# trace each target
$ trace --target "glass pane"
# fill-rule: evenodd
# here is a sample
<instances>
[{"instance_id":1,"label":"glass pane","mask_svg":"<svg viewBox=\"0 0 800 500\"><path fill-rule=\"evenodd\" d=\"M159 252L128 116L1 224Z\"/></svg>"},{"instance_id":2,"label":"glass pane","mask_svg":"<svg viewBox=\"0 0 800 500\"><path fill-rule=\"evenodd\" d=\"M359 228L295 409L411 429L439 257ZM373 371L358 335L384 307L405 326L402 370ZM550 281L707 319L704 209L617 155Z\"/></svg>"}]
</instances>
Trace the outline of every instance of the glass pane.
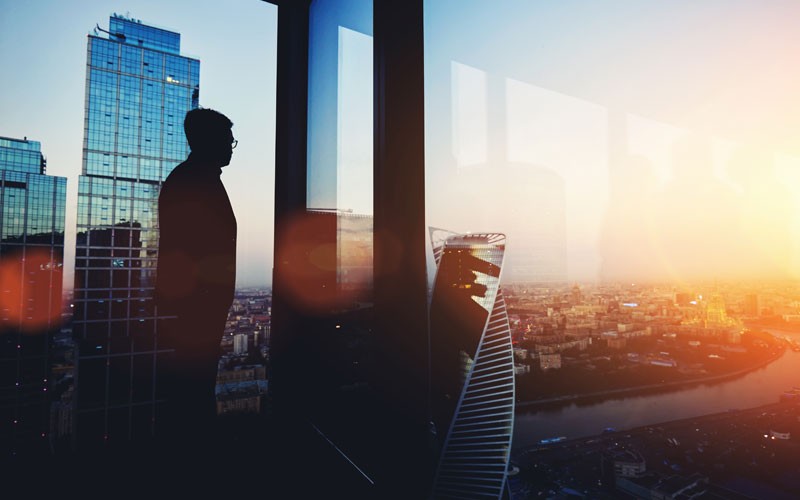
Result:
<instances>
[{"instance_id":1,"label":"glass pane","mask_svg":"<svg viewBox=\"0 0 800 500\"><path fill-rule=\"evenodd\" d=\"M797 346L798 335L791 323L797 299L795 280L800 276L800 207L798 197L800 98L790 83L799 73L792 62L800 52L800 41L788 19L800 13L798 5L779 3L768 9L743 2L674 2L644 6L634 1L541 3L516 0L497 2L425 1L425 131L427 224L463 238L500 232L507 237L500 282L513 343L516 406L512 454L526 473L511 479L512 492L537 491L549 480L595 498L615 493L605 480L577 470L579 463L597 465L610 444L562 449L569 472L541 447L558 446L560 438L581 438L673 420L769 404L794 385L790 368L800 362L800 354L786 347L784 336ZM695 460L663 460L671 445L643 433L615 434L613 443L640 453L652 476L701 473L744 494L751 494L727 472L716 475ZM699 423L687 445L700 454L710 446L745 447L741 429L747 419L725 416L715 431ZM428 269L433 290L431 344L454 333L437 294L444 262L431 250ZM463 348L464 360L450 359L467 372L454 397L467 397L479 354ZM432 249L457 249L456 241L432 237ZM743 466L751 460L735 452L727 460ZM734 439L721 441L722 429Z\"/></svg>"},{"instance_id":2,"label":"glass pane","mask_svg":"<svg viewBox=\"0 0 800 500\"><path fill-rule=\"evenodd\" d=\"M333 231L327 244L317 244L315 269L322 274L329 273L330 285L323 290L296 286L296 292L309 307L358 307L357 303L370 300L372 281L372 123L373 119L372 22L372 2L362 1L321 0L313 2L310 15L308 157L307 207L310 215L306 224Z\"/></svg>"},{"instance_id":3,"label":"glass pane","mask_svg":"<svg viewBox=\"0 0 800 500\"><path fill-rule=\"evenodd\" d=\"M375 436L370 426L369 380L366 369L370 338L372 298L372 182L373 107L372 2L365 0L317 0L312 2L309 21L308 153L307 212L291 225L293 254L307 256L292 273L296 274L289 284L292 299L304 312L308 326L301 334L312 347L300 355L314 366L295 390L311 394L307 410L310 419L328 438L348 447L348 456L369 475L370 447Z\"/></svg>"}]
</instances>

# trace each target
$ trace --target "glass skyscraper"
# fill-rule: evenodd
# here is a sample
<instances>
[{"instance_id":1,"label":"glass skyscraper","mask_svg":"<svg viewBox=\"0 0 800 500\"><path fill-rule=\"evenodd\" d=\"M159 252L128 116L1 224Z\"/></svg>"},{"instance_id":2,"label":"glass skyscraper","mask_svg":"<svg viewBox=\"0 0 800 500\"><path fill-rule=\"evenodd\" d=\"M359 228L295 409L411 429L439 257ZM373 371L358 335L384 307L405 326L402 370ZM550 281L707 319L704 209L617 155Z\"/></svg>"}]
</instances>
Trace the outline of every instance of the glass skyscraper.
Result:
<instances>
[{"instance_id":1,"label":"glass skyscraper","mask_svg":"<svg viewBox=\"0 0 800 500\"><path fill-rule=\"evenodd\" d=\"M199 106L199 60L180 55L180 34L146 25L137 20L113 14L108 29L88 36L83 158L82 173L79 179L74 302L74 333L77 343L76 395L73 436L79 448L89 449L119 442L144 439L153 434L159 395L154 373L162 352L158 346L153 298L158 247L157 200L161 183L178 163L186 159L189 151L182 127L186 112Z\"/></svg>"},{"instance_id":2,"label":"glass skyscraper","mask_svg":"<svg viewBox=\"0 0 800 500\"><path fill-rule=\"evenodd\" d=\"M60 326L66 190L66 178L46 175L46 163L38 141L0 137L0 449L3 455L0 461L42 451L48 447L50 424L49 397L53 384L50 361L51 336Z\"/></svg>"},{"instance_id":3,"label":"glass skyscraper","mask_svg":"<svg viewBox=\"0 0 800 500\"><path fill-rule=\"evenodd\" d=\"M433 489L433 498L502 498L506 485L506 473L510 458L514 421L515 386L512 341L508 316L500 284L500 277L506 250L505 235L496 233L453 235L441 230L431 230L431 238L437 270L431 305L431 407L439 458Z\"/></svg>"}]
</instances>

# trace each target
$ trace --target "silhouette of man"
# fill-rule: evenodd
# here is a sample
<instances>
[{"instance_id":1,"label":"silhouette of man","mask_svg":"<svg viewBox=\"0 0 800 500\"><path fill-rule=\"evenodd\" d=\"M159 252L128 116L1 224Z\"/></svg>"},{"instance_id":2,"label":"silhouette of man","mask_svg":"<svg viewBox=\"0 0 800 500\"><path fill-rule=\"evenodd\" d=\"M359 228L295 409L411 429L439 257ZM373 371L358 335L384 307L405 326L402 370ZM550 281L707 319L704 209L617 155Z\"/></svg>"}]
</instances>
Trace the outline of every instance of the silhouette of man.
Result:
<instances>
[{"instance_id":1,"label":"silhouette of man","mask_svg":"<svg viewBox=\"0 0 800 500\"><path fill-rule=\"evenodd\" d=\"M158 382L167 401L165 411L156 421L156 431L167 442L177 442L182 452L188 453L194 447L205 447L214 427L216 415L215 388L221 341L228 312L234 296L237 223L226 190L220 178L223 167L229 165L236 142L232 133L232 122L224 115L211 109L194 109L187 113L184 122L185 133L191 152L187 159L173 170L164 183L158 199L160 235L156 293L157 315L175 318L159 320L159 346L175 349L159 365L160 375Z\"/></svg>"}]
</instances>

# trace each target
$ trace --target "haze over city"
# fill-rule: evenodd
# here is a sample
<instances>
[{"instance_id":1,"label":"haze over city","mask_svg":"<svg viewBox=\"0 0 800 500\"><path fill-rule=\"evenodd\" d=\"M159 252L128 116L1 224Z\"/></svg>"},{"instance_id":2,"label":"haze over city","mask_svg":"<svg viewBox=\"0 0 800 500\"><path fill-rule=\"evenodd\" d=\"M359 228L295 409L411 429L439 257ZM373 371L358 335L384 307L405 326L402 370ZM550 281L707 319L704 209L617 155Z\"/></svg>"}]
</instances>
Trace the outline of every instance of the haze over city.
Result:
<instances>
[{"instance_id":1,"label":"haze over city","mask_svg":"<svg viewBox=\"0 0 800 500\"><path fill-rule=\"evenodd\" d=\"M428 218L431 225L477 231L502 231L508 235L509 258L513 267L516 247L525 246L557 263L564 260L567 280L648 280L681 281L718 278L797 277L800 211L800 95L795 91L800 73L790 62L800 54L800 36L787 20L798 13L797 3L769 2L770 8L746 2L660 3L623 2L583 4L572 2L533 6L525 2L506 2L502 11L480 3L431 2L426 9L426 157ZM448 17L455 9L460 13L456 24Z\"/></svg>"}]
</instances>

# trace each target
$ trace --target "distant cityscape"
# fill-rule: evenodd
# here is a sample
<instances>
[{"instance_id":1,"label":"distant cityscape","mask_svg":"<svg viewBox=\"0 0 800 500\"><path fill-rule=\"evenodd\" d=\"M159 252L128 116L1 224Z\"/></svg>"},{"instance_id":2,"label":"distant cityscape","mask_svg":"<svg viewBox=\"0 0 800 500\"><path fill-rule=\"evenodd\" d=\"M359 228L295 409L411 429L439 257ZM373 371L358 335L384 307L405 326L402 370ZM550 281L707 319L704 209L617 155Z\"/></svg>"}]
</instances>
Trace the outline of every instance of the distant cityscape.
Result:
<instances>
[{"instance_id":1,"label":"distant cityscape","mask_svg":"<svg viewBox=\"0 0 800 500\"><path fill-rule=\"evenodd\" d=\"M694 380L707 380L756 368L775 359L786 346L798 351L800 345L796 340L759 333L760 327L800 328L800 318L797 314L797 289L790 287L764 287L754 291L752 285L709 285L692 288L678 288L672 285L632 285L627 286L575 286L562 288L511 285L506 296L515 344L516 372L519 378L517 393L521 401L622 389L644 385L679 384ZM549 383L541 383L543 376Z\"/></svg>"},{"instance_id":2,"label":"distant cityscape","mask_svg":"<svg viewBox=\"0 0 800 500\"><path fill-rule=\"evenodd\" d=\"M585 498L608 499L626 498L685 499L689 498L740 500L757 498L786 499L796 498L800 489L796 472L800 464L796 437L800 429L800 388L795 388L780 397L775 394L775 403L748 410L732 409L724 412L623 430L610 429L590 438L569 439L561 437L541 441L540 445L517 449L512 459L511 488L515 493L511 498Z\"/></svg>"},{"instance_id":3,"label":"distant cityscape","mask_svg":"<svg viewBox=\"0 0 800 500\"><path fill-rule=\"evenodd\" d=\"M800 492L797 472L800 467L800 380L795 369L800 358L800 319L798 313L800 290L794 283L752 284L719 282L685 286L667 284L565 285L561 287L509 285L505 291L514 335L519 427L519 412L544 412L552 421L561 418L553 412L575 413L586 407L587 428L572 436L556 435L527 443L515 442L510 478L512 498L744 498L795 498ZM727 412L698 411L697 416L670 422L670 399L676 392L694 390L715 399L711 388L727 382L730 391L739 391L740 398L730 397ZM592 409L617 398L636 398L667 406L663 411L630 420L620 414L617 419L649 423L630 429L604 428ZM744 410L738 407L753 391L774 390L761 398L766 404ZM782 365L778 390L757 377L772 366ZM752 371L757 378L747 385L735 385ZM723 403L709 399L710 408ZM640 408L620 402L620 408ZM676 400L674 411L682 410ZM795 373L792 387L790 373Z\"/></svg>"},{"instance_id":4,"label":"distant cityscape","mask_svg":"<svg viewBox=\"0 0 800 500\"><path fill-rule=\"evenodd\" d=\"M217 398L217 413L221 416L233 414L259 414L264 412L268 390L267 370L269 361L269 350L271 299L271 291L268 287L239 289L229 313L221 345L223 353L219 361L216 392ZM55 442L68 441L72 431L74 386L75 344L73 339L71 310L73 305L72 293L68 292L64 299L65 309L61 321L62 327L54 337L53 368L55 395L51 410L52 426L50 434Z\"/></svg>"},{"instance_id":5,"label":"distant cityscape","mask_svg":"<svg viewBox=\"0 0 800 500\"><path fill-rule=\"evenodd\" d=\"M795 284L754 285L711 283L689 288L660 285L511 284L503 287L513 336L518 412L560 403L597 401L657 389L667 392L691 385L732 379L759 368L790 352L800 352L800 318L800 291ZM656 424L628 430L607 428L595 437L553 436L532 446L514 444L509 479L513 498L583 496L593 498L763 498L792 498L780 492L800 492L800 485L793 473L800 464L796 438L800 433L800 379L797 386L770 395L773 402L753 409L732 408L725 412L668 422L668 414ZM270 287L238 288L223 337L216 390L218 416L268 413L268 374L272 295ZM73 348L68 306L63 318L64 326L55 340L54 386L59 394L52 406L53 435L63 439L69 432ZM763 330L786 331L785 335L767 333Z\"/></svg>"}]
</instances>

